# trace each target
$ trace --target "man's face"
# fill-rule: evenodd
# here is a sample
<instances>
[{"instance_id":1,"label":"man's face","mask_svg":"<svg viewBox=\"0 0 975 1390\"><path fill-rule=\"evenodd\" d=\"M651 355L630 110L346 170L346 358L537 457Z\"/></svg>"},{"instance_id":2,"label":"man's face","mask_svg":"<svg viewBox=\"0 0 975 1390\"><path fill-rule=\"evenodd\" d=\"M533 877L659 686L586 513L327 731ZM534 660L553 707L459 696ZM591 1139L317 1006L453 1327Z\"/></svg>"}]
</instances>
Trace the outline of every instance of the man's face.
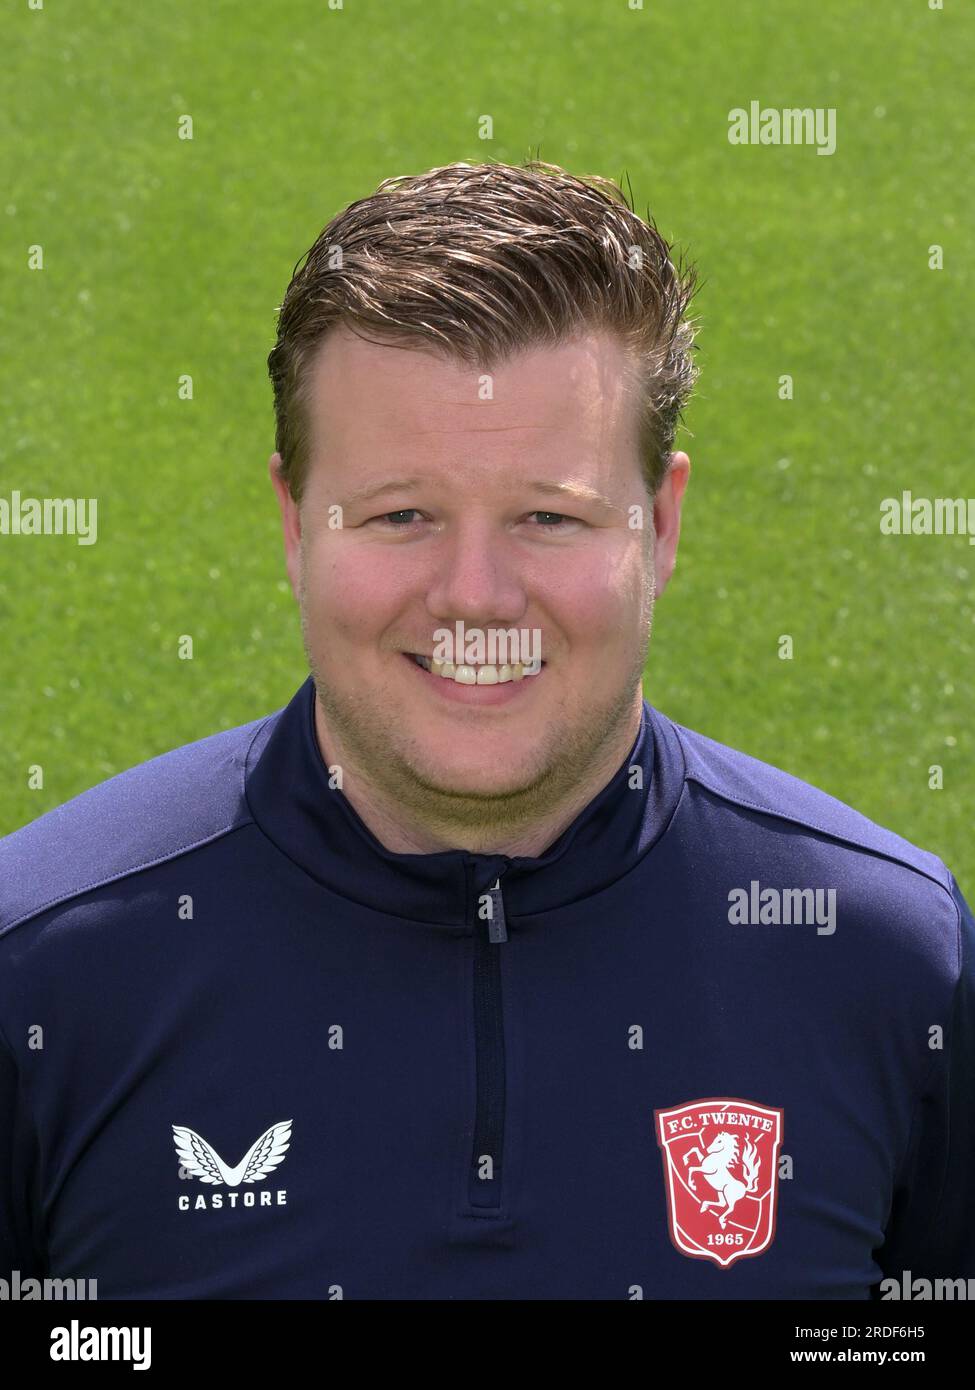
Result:
<instances>
[{"instance_id":1,"label":"man's face","mask_svg":"<svg viewBox=\"0 0 975 1390\"><path fill-rule=\"evenodd\" d=\"M304 639L324 716L323 738L352 757L360 773L406 804L471 823L495 813L501 797L513 815L543 812L614 749L618 766L636 733L653 605L672 569L688 460L678 453L654 504L643 484L637 446L635 403L628 391L624 351L614 338L594 333L561 347L528 349L489 376L426 351L375 345L339 328L327 337L313 366L310 383L311 455L300 512L270 463L283 515L289 574L301 608ZM434 655L437 631L461 622L469 633L497 629L538 630L542 671L507 683L466 685L422 669L410 654Z\"/></svg>"}]
</instances>

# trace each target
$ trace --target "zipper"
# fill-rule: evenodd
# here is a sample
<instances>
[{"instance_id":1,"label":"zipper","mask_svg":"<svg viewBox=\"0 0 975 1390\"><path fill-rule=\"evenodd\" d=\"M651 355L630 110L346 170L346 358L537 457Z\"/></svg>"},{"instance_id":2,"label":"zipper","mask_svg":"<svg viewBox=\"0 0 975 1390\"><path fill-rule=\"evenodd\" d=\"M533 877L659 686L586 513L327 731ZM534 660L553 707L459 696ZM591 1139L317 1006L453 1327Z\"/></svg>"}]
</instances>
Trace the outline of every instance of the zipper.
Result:
<instances>
[{"instance_id":1,"label":"zipper","mask_svg":"<svg viewBox=\"0 0 975 1390\"><path fill-rule=\"evenodd\" d=\"M501 1203L505 1108L505 1058L501 984L501 958L499 947L508 940L503 898L499 878L486 895L485 916L479 911L475 926L473 979L476 1082L476 1106L473 1145L467 1195L471 1206L489 1211L499 1209Z\"/></svg>"}]
</instances>

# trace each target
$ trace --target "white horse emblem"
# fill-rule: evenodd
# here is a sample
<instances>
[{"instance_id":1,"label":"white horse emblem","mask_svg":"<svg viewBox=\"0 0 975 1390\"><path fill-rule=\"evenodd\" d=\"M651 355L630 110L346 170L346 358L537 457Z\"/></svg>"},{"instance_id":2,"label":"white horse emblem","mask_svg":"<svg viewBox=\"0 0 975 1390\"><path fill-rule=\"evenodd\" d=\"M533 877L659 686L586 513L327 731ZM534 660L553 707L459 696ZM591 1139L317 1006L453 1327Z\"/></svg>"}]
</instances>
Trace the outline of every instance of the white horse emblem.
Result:
<instances>
[{"instance_id":1,"label":"white horse emblem","mask_svg":"<svg viewBox=\"0 0 975 1390\"><path fill-rule=\"evenodd\" d=\"M703 1213L710 1208L724 1208L717 1217L722 1230L740 1198L757 1192L761 1162L755 1146L747 1136L741 1163L745 1178L744 1182L731 1175L730 1168L739 1163L739 1143L735 1136L722 1130L708 1147L706 1159L696 1146L683 1155L683 1161L686 1166L694 1155L704 1159L702 1163L688 1169L686 1174L691 1190L697 1191L694 1175L701 1172L718 1195L717 1200L702 1200L699 1210Z\"/></svg>"}]
</instances>

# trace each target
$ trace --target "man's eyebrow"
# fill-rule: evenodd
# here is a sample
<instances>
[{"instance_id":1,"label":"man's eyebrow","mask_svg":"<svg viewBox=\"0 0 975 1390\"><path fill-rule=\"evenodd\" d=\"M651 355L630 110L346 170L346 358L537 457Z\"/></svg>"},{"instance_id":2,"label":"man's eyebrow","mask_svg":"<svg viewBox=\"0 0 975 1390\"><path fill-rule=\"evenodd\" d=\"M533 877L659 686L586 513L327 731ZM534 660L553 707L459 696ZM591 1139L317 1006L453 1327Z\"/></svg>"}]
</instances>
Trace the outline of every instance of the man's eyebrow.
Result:
<instances>
[{"instance_id":1,"label":"man's eyebrow","mask_svg":"<svg viewBox=\"0 0 975 1390\"><path fill-rule=\"evenodd\" d=\"M534 480L524 483L525 490L552 496L565 497L582 501L594 502L612 511L622 511L619 506L597 490L583 483L560 483L548 480ZM407 491L433 479L415 477L404 479L393 479L363 486L348 494L345 500L347 506L366 501L387 492Z\"/></svg>"},{"instance_id":2,"label":"man's eyebrow","mask_svg":"<svg viewBox=\"0 0 975 1390\"><path fill-rule=\"evenodd\" d=\"M623 510L619 506L597 490L583 483L574 483L564 484L543 480L530 482L526 485L528 489L548 495L563 496L583 501L595 502L610 510L617 511Z\"/></svg>"},{"instance_id":3,"label":"man's eyebrow","mask_svg":"<svg viewBox=\"0 0 975 1390\"><path fill-rule=\"evenodd\" d=\"M398 480L388 480L363 486L350 492L345 499L345 505L351 505L363 501L367 501L376 496L388 492L399 490L407 490L419 486L428 479L417 477Z\"/></svg>"}]
</instances>

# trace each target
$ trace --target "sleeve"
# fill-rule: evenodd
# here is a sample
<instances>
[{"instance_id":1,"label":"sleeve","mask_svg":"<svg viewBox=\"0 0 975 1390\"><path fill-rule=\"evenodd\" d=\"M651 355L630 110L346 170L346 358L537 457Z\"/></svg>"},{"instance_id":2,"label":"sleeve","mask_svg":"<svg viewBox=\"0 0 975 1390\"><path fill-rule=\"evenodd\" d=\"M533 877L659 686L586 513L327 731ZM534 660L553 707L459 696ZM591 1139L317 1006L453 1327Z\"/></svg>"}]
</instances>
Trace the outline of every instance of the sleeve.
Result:
<instances>
[{"instance_id":1,"label":"sleeve","mask_svg":"<svg viewBox=\"0 0 975 1390\"><path fill-rule=\"evenodd\" d=\"M10 1285L14 1271L19 1271L20 1279L44 1277L43 1259L38 1250L34 1234L38 1216L32 1198L33 1175L37 1172L37 1152L33 1127L24 1108L19 1076L14 1057L0 1031L0 1278Z\"/></svg>"},{"instance_id":2,"label":"sleeve","mask_svg":"<svg viewBox=\"0 0 975 1390\"><path fill-rule=\"evenodd\" d=\"M897 1179L884 1244L875 1255L885 1277L900 1278L905 1270L913 1278L954 1279L975 1277L975 918L952 877L950 889L959 913L960 967L942 1052L937 1055L916 1111L906 1158Z\"/></svg>"}]
</instances>

